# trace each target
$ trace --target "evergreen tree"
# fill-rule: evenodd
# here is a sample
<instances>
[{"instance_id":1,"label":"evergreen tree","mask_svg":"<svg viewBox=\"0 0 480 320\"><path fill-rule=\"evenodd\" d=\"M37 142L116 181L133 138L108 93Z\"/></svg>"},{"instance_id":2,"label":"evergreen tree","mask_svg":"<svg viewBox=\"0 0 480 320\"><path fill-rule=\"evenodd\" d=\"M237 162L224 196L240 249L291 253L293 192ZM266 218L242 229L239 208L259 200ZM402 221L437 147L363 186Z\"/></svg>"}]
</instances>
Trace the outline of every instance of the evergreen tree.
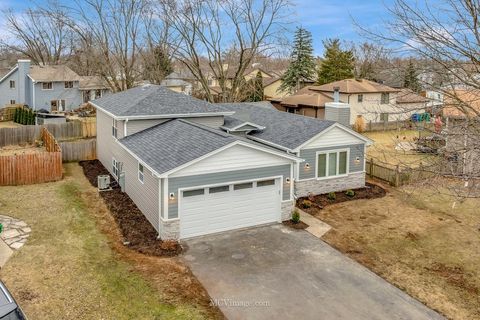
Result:
<instances>
[{"instance_id":1,"label":"evergreen tree","mask_svg":"<svg viewBox=\"0 0 480 320\"><path fill-rule=\"evenodd\" d=\"M301 88L302 84L306 81L310 81L314 78L316 67L313 55L312 35L309 31L301 27L298 27L295 33L293 50L291 54L289 67L282 77L282 83L278 90L279 92L286 91L290 93L294 92Z\"/></svg>"},{"instance_id":2,"label":"evergreen tree","mask_svg":"<svg viewBox=\"0 0 480 320\"><path fill-rule=\"evenodd\" d=\"M320 65L318 72L318 84L324 84L354 77L354 73L355 61L353 52L350 50L342 50L340 40L338 39L329 39L323 42L325 50L324 57Z\"/></svg>"},{"instance_id":3,"label":"evergreen tree","mask_svg":"<svg viewBox=\"0 0 480 320\"><path fill-rule=\"evenodd\" d=\"M419 92L421 89L421 87L417 77L417 72L414 65L412 61L410 60L405 71L404 78L404 87L412 90L415 92Z\"/></svg>"},{"instance_id":4,"label":"evergreen tree","mask_svg":"<svg viewBox=\"0 0 480 320\"><path fill-rule=\"evenodd\" d=\"M173 72L173 67L170 58L166 49L159 45L154 47L150 53L146 54L144 65L144 78L148 80L154 84L160 84L163 79L171 73Z\"/></svg>"}]
</instances>

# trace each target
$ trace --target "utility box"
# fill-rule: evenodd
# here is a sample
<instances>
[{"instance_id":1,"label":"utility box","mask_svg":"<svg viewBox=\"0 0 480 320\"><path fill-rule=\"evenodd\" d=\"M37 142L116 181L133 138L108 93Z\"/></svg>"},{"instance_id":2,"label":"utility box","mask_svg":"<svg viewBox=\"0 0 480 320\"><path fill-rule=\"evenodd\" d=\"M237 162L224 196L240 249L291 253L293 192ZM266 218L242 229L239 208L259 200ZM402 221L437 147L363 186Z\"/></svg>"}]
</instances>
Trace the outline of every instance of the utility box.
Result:
<instances>
[{"instance_id":1,"label":"utility box","mask_svg":"<svg viewBox=\"0 0 480 320\"><path fill-rule=\"evenodd\" d=\"M99 175L97 178L97 182L99 191L111 190L110 189L110 176L108 175Z\"/></svg>"}]
</instances>

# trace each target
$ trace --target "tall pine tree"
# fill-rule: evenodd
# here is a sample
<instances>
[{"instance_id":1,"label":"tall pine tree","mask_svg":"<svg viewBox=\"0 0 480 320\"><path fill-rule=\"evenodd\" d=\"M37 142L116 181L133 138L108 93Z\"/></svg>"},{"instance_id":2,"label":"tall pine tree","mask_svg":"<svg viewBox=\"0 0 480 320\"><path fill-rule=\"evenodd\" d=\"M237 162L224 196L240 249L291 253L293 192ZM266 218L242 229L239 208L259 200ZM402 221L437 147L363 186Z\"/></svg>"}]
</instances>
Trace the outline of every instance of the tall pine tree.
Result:
<instances>
[{"instance_id":1,"label":"tall pine tree","mask_svg":"<svg viewBox=\"0 0 480 320\"><path fill-rule=\"evenodd\" d=\"M323 42L325 50L324 57L320 65L318 72L318 84L324 84L340 80L342 80L354 77L355 58L352 50L342 50L340 40L338 39L329 39Z\"/></svg>"},{"instance_id":2,"label":"tall pine tree","mask_svg":"<svg viewBox=\"0 0 480 320\"><path fill-rule=\"evenodd\" d=\"M415 92L419 92L421 89L421 87L417 77L417 72L415 67L412 61L410 60L405 71L404 78L404 87L412 90Z\"/></svg>"},{"instance_id":3,"label":"tall pine tree","mask_svg":"<svg viewBox=\"0 0 480 320\"><path fill-rule=\"evenodd\" d=\"M301 27L298 27L295 33L293 50L291 54L289 67L282 77L282 83L277 92L282 92L286 91L292 93L301 88L305 81L310 81L314 78L316 67L313 55L312 35L309 31Z\"/></svg>"}]
</instances>

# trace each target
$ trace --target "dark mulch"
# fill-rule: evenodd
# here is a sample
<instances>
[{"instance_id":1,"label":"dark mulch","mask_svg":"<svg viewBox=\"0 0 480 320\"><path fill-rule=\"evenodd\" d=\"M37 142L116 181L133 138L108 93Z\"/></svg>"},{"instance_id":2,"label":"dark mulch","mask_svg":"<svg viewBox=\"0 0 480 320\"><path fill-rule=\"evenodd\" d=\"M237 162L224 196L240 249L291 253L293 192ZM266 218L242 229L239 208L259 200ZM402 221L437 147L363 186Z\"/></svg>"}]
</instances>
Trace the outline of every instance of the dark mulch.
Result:
<instances>
[{"instance_id":1,"label":"dark mulch","mask_svg":"<svg viewBox=\"0 0 480 320\"><path fill-rule=\"evenodd\" d=\"M317 210L320 210L329 205L349 201L361 199L371 199L384 197L386 195L386 191L381 186L367 182L365 187L356 189L353 189L354 193L354 196L350 196L346 195L346 191L335 192L335 199L329 199L329 194L312 195L308 197L302 197L297 200L297 206L303 210L311 214L315 214Z\"/></svg>"},{"instance_id":2,"label":"dark mulch","mask_svg":"<svg viewBox=\"0 0 480 320\"><path fill-rule=\"evenodd\" d=\"M183 250L178 242L169 240L165 241L157 239L157 232L127 194L122 192L117 185L113 185L113 190L100 192L101 197L104 199L106 204L119 227L125 242L128 247L144 254L159 256L174 256L179 254ZM83 161L79 162L83 169L84 174L93 186L97 188L97 175L110 175L98 159L90 161ZM111 175L111 182L115 180Z\"/></svg>"},{"instance_id":3,"label":"dark mulch","mask_svg":"<svg viewBox=\"0 0 480 320\"><path fill-rule=\"evenodd\" d=\"M294 229L305 229L310 226L308 225L302 221L300 221L297 223L295 223L291 220L286 220L288 221L283 221L282 224L286 226L290 227Z\"/></svg>"}]
</instances>

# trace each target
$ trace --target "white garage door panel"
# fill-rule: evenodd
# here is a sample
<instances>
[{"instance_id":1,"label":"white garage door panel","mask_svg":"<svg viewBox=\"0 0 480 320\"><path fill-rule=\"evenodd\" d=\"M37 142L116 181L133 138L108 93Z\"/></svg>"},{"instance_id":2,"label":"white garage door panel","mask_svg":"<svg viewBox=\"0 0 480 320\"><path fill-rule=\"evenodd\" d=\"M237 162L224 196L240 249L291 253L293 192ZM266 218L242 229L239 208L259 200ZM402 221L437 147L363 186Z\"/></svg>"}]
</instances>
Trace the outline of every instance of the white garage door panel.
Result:
<instances>
[{"instance_id":1,"label":"white garage door panel","mask_svg":"<svg viewBox=\"0 0 480 320\"><path fill-rule=\"evenodd\" d=\"M233 183L228 191L209 194L207 186L204 195L185 197L180 198L180 221L181 237L184 238L240 228L278 221L280 220L280 182L277 178L274 185L257 187L255 182L253 188L234 190Z\"/></svg>"}]
</instances>

